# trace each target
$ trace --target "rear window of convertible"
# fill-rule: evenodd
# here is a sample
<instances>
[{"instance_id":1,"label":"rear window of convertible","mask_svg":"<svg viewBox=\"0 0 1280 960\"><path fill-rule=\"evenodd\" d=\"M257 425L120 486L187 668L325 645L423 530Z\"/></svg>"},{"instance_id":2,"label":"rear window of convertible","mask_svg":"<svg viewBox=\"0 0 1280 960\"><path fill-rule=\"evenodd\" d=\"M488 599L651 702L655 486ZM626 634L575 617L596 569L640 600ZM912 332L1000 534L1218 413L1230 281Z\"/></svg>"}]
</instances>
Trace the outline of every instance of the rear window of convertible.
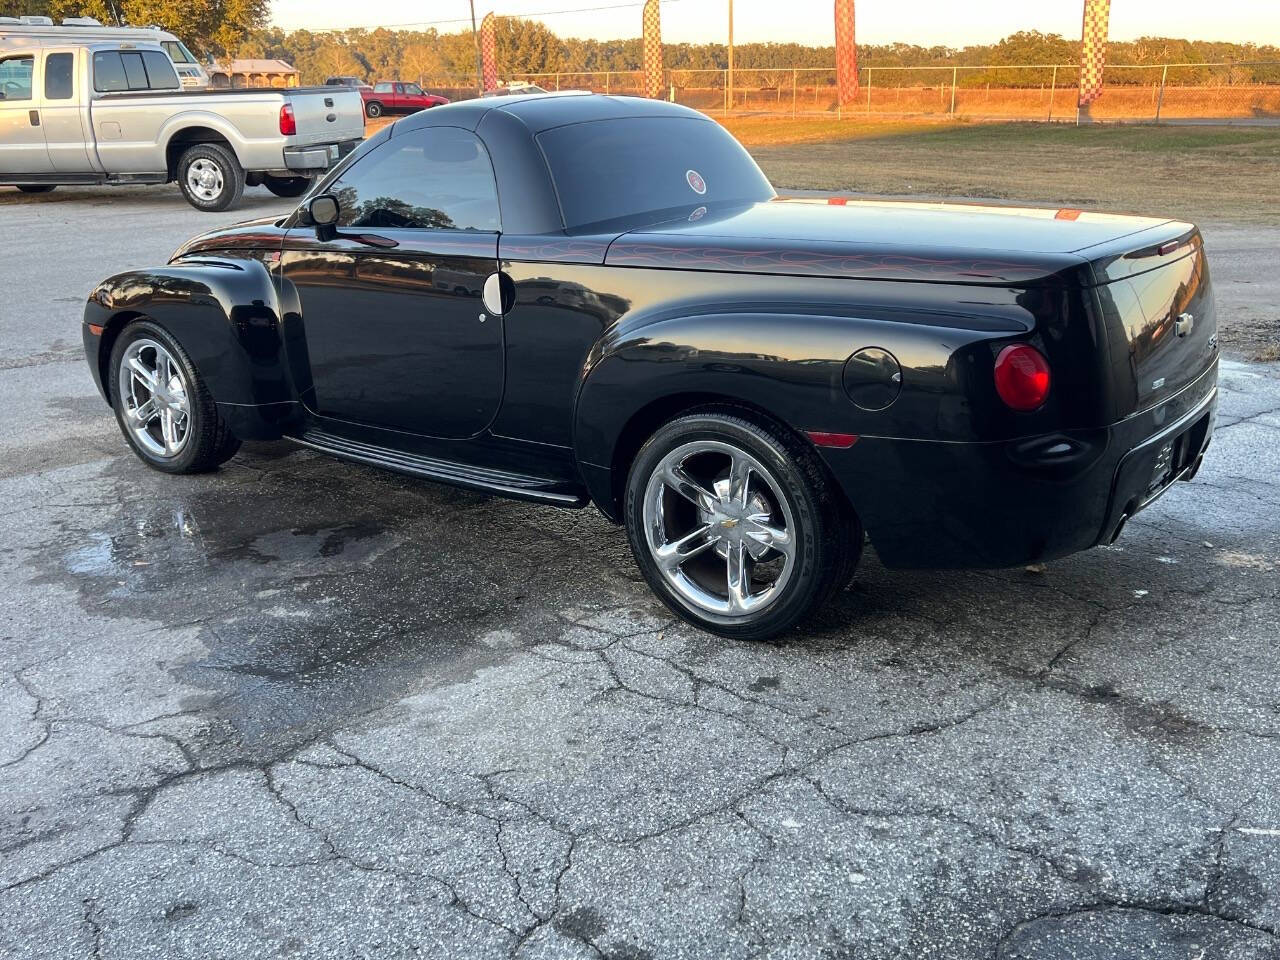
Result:
<instances>
[{"instance_id":1,"label":"rear window of convertible","mask_svg":"<svg viewBox=\"0 0 1280 960\"><path fill-rule=\"evenodd\" d=\"M742 146L716 122L697 118L659 117L591 121L550 129L536 136L550 167L567 229L648 212L672 209L692 209L714 202L765 201L775 196L766 178Z\"/></svg>"}]
</instances>

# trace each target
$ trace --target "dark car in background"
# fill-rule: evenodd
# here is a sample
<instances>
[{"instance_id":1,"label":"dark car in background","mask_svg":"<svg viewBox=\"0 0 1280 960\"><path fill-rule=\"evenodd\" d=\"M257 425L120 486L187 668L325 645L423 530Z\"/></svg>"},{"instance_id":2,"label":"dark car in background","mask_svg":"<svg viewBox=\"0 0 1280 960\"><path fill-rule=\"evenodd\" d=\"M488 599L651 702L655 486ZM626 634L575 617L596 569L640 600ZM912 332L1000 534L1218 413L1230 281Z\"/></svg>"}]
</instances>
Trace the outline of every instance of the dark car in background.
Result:
<instances>
[{"instance_id":1,"label":"dark car in background","mask_svg":"<svg viewBox=\"0 0 1280 960\"><path fill-rule=\"evenodd\" d=\"M358 77L354 76L329 76L324 83L327 86L341 86L357 88L370 86Z\"/></svg>"},{"instance_id":2,"label":"dark car in background","mask_svg":"<svg viewBox=\"0 0 1280 960\"><path fill-rule=\"evenodd\" d=\"M682 618L729 637L772 637L808 615L851 578L867 534L887 567L1002 567L1042 561L1114 541L1128 518L1198 469L1210 440L1217 393L1217 331L1207 263L1198 228L1175 220L1051 210L929 203L780 200L749 154L715 121L672 103L603 96L546 95L469 101L422 113L379 131L339 165L292 214L208 233L189 242L165 265L104 280L86 304L84 339L90 369L136 455L155 469L177 474L212 469L235 453L240 441L285 438L344 459L542 504L596 507L626 528L637 564L654 591Z\"/></svg>"},{"instance_id":3,"label":"dark car in background","mask_svg":"<svg viewBox=\"0 0 1280 960\"><path fill-rule=\"evenodd\" d=\"M371 87L361 87L361 94L364 101L366 115L371 118L377 118L386 113L408 114L447 104L451 101L445 97L425 92L417 83L396 81L379 81Z\"/></svg>"}]
</instances>

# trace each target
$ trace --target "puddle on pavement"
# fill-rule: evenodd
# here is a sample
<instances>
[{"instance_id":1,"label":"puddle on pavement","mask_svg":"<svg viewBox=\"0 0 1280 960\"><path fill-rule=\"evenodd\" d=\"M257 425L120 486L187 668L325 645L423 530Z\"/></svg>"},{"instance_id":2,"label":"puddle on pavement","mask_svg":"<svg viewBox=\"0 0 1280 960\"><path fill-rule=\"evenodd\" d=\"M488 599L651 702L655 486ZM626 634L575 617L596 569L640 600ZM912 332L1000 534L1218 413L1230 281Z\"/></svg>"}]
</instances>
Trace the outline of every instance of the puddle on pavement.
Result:
<instances>
[{"instance_id":1,"label":"puddle on pavement","mask_svg":"<svg viewBox=\"0 0 1280 960\"><path fill-rule=\"evenodd\" d=\"M113 466L91 498L107 500L112 489L131 498L114 512L91 507L59 509L63 534L42 553L43 581L73 587L87 613L198 630L198 658L168 666L177 680L212 693L206 748L219 758L257 757L392 700L423 681L454 682L564 627L551 613L571 599L617 595L618 579L590 548L600 544L593 529L576 534L582 542L564 549L565 518L551 535L527 523L531 507L437 488L357 473L344 485L327 486L284 475L266 480L224 474L190 480L151 476L127 462ZM518 641L501 650L478 640L493 629L513 629Z\"/></svg>"}]
</instances>

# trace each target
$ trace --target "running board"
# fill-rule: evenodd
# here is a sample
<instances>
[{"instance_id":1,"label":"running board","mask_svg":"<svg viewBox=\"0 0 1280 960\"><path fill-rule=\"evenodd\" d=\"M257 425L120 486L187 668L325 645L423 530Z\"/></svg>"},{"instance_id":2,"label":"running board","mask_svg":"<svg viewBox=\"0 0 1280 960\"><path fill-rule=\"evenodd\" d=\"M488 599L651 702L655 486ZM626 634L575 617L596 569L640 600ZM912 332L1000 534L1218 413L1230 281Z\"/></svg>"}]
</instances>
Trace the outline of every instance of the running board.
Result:
<instances>
[{"instance_id":1,"label":"running board","mask_svg":"<svg viewBox=\"0 0 1280 960\"><path fill-rule=\"evenodd\" d=\"M520 499L524 499L569 507L582 507L589 503L585 493L572 492L572 487L564 482L426 457L389 448L362 443L319 431L312 430L287 438L301 445L339 458L369 465L420 478Z\"/></svg>"}]
</instances>

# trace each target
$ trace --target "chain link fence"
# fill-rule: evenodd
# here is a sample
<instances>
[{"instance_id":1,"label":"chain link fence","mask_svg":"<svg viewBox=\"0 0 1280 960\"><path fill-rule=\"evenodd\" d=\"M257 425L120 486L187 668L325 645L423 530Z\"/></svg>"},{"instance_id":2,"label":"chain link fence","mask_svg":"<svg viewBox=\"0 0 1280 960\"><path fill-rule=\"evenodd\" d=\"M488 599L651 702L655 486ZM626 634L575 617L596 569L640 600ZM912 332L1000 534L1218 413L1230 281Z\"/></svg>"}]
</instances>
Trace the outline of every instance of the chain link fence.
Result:
<instances>
[{"instance_id":1,"label":"chain link fence","mask_svg":"<svg viewBox=\"0 0 1280 960\"><path fill-rule=\"evenodd\" d=\"M1079 67L1070 65L958 66L861 67L858 101L841 107L837 101L835 69L735 69L731 87L728 70L665 70L666 98L712 114L866 118L948 118L982 120L1075 121ZM1280 61L1226 64L1108 65L1103 96L1090 107L1093 120L1166 122L1218 120L1280 123ZM641 70L515 74L507 82L531 83L547 90L577 90L628 95L644 95ZM456 100L477 96L472 77L424 77L423 86Z\"/></svg>"}]
</instances>

